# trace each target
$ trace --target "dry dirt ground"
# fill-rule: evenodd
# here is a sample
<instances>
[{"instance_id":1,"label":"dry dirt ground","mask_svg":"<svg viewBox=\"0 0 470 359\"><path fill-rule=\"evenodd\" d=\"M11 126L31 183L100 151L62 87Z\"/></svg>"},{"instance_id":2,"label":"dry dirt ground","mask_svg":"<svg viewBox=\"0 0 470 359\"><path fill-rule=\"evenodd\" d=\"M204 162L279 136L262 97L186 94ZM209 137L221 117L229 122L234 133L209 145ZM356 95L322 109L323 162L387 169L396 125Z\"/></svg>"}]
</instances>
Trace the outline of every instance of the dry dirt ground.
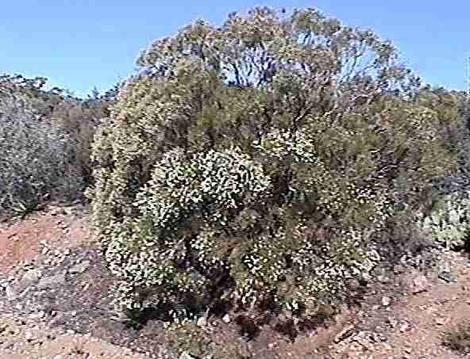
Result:
<instances>
[{"instance_id":1,"label":"dry dirt ground","mask_svg":"<svg viewBox=\"0 0 470 359\"><path fill-rule=\"evenodd\" d=\"M111 282L89 230L86 209L79 207L51 207L46 211L34 214L25 220L0 223L0 359L92 359L96 358L125 359L174 358L163 354L164 340L162 325L155 321L141 329L129 328L114 318L108 294ZM328 326L311 329L292 340L272 328L272 323L266 324L253 340L240 342L240 358L309 359L433 359L454 359L463 357L442 346L442 335L466 320L470 321L470 261L459 253L446 253L442 262L448 266L444 272L430 270L425 273L406 267L398 268L392 276L383 276L379 282L368 287L360 305L344 309ZM212 333L213 340L223 346L236 341L239 329L234 319L229 323L209 318L206 330Z\"/></svg>"},{"instance_id":2,"label":"dry dirt ground","mask_svg":"<svg viewBox=\"0 0 470 359\"><path fill-rule=\"evenodd\" d=\"M4 223L0 225L0 271L7 279L6 283L13 282L14 271L29 267L45 258L50 265L57 266L63 263L63 255L71 252L72 250L91 243L91 237L83 209L76 207L56 207L48 209L46 213L37 213L22 221L15 221L11 223ZM113 359L144 359L144 356L135 354L128 349L117 346L96 338L60 328L53 328L45 319L45 313L40 311L33 312L28 315L8 310L4 304L0 309L0 359L64 359L68 358L81 359L106 358ZM7 285L0 289L0 296L8 303L17 301L17 293L12 292L12 287Z\"/></svg>"}]
</instances>

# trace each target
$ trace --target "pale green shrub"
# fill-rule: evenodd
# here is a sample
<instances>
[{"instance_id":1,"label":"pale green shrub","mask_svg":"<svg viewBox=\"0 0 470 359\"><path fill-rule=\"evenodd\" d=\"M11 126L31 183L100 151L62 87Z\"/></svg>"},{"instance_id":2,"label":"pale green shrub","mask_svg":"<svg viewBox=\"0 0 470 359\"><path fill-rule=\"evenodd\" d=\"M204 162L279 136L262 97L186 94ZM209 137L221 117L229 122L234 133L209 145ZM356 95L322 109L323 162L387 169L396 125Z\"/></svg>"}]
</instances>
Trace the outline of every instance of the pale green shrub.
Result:
<instances>
[{"instance_id":1,"label":"pale green shrub","mask_svg":"<svg viewBox=\"0 0 470 359\"><path fill-rule=\"evenodd\" d=\"M429 234L434 241L448 249L460 248L464 247L470 233L470 197L468 192L458 192L445 196L438 202L429 215L425 216L421 219L421 224L424 231Z\"/></svg>"}]
</instances>

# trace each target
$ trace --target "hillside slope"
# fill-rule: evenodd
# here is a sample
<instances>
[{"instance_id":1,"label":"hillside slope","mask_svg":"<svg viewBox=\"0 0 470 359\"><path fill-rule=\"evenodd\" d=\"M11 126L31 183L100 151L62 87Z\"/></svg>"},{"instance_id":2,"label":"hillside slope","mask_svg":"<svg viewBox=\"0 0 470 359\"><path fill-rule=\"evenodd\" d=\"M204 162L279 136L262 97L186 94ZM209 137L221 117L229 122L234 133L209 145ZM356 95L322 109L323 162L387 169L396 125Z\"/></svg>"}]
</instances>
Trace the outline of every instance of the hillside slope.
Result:
<instances>
[{"instance_id":1,"label":"hillside slope","mask_svg":"<svg viewBox=\"0 0 470 359\"><path fill-rule=\"evenodd\" d=\"M160 322L152 321L141 330L126 327L113 313L107 289L111 282L89 230L85 209L78 207L53 207L42 213L37 213L22 221L3 223L0 228L0 359L81 358L137 359L162 357L172 358ZM272 327L267 323L252 340L240 342L239 358L309 358L356 359L421 358L457 359L459 355L442 346L442 335L470 317L470 268L468 259L457 253L447 253L441 260L452 267L447 277L431 272L424 274L409 268L397 268L396 273L369 287L362 300L362 304L344 311L325 327L321 326L298 336L293 342ZM215 343L237 342L237 324L209 318L206 328Z\"/></svg>"}]
</instances>

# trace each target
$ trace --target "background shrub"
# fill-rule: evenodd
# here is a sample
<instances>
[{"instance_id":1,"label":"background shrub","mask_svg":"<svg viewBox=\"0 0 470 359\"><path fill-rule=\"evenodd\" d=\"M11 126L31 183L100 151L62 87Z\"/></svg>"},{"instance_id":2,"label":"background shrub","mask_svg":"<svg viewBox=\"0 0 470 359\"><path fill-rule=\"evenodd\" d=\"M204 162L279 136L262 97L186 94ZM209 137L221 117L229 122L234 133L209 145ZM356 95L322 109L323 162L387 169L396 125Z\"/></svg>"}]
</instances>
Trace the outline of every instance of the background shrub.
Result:
<instances>
[{"instance_id":1,"label":"background shrub","mask_svg":"<svg viewBox=\"0 0 470 359\"><path fill-rule=\"evenodd\" d=\"M83 187L83 183L74 166L74 146L68 136L58 128L43 120L34 107L32 101L27 95L17 92L16 88L3 86L0 90L0 209L4 211L8 210L25 211L32 209L45 197L59 193L66 197L73 196Z\"/></svg>"},{"instance_id":2,"label":"background shrub","mask_svg":"<svg viewBox=\"0 0 470 359\"><path fill-rule=\"evenodd\" d=\"M429 214L422 219L422 226L424 231L430 235L435 242L448 249L468 248L467 242L469 238L470 230L469 220L470 216L470 200L468 192L455 192L445 196L439 200Z\"/></svg>"},{"instance_id":3,"label":"background shrub","mask_svg":"<svg viewBox=\"0 0 470 359\"><path fill-rule=\"evenodd\" d=\"M428 90L419 88L419 80L399 64L394 48L370 32L350 28L313 10L299 10L287 16L265 8L256 8L245 17L233 13L220 28L198 21L172 37L156 41L140 58L141 71L122 88L109 120L100 128L93 149L96 185L92 192L94 224L101 235L110 269L121 281L117 303L132 314L145 308L158 308L175 316L215 309L228 303L245 309L284 308L293 313L309 315L343 297L347 278L361 278L379 261L385 239L398 249L408 241L405 231L414 215L428 205L436 184L456 167L455 152L447 137L455 128L457 119L445 111L448 105L439 97L440 111L435 110Z\"/></svg>"},{"instance_id":4,"label":"background shrub","mask_svg":"<svg viewBox=\"0 0 470 359\"><path fill-rule=\"evenodd\" d=\"M107 115L106 105L111 101L111 96L91 98L85 101L74 98L59 89L43 90L45 78L27 79L21 76L2 75L0 79L0 214L16 212L23 215L32 210L44 199L68 200L81 198L85 186L89 184L91 171L90 150L95 128L99 119Z\"/></svg>"},{"instance_id":5,"label":"background shrub","mask_svg":"<svg viewBox=\"0 0 470 359\"><path fill-rule=\"evenodd\" d=\"M47 116L54 125L60 128L73 140L75 147L75 156L76 164L80 170L80 174L88 186L92 181L92 173L91 150L94 135L98 124L109 116L109 108L113 102L117 89L117 87L108 91L101 95L94 91L93 94L84 100L74 98L70 96L64 97L53 106L50 112Z\"/></svg>"}]
</instances>

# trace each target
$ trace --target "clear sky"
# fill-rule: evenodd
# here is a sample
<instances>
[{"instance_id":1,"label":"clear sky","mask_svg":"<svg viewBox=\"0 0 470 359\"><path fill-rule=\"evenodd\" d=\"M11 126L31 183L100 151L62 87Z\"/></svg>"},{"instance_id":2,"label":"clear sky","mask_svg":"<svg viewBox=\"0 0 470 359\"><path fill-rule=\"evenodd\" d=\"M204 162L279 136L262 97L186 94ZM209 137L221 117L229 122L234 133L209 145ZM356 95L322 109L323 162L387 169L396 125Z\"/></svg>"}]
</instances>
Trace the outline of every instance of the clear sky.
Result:
<instances>
[{"instance_id":1,"label":"clear sky","mask_svg":"<svg viewBox=\"0 0 470 359\"><path fill-rule=\"evenodd\" d=\"M465 89L467 85L466 74L466 60L470 53L470 0L462 0L263 0L169 0L165 1L155 0L2 0L0 12L0 72L19 73L29 76L41 75L49 78L51 84L66 88L78 95L85 95L95 86L100 90L105 90L134 71L136 56L151 42L157 38L170 35L194 19L202 18L219 25L229 12L245 10L256 5L266 5L277 8L317 7L328 15L336 17L349 25L372 28L384 38L391 39L399 49L403 60L429 83L456 89Z\"/></svg>"}]
</instances>

